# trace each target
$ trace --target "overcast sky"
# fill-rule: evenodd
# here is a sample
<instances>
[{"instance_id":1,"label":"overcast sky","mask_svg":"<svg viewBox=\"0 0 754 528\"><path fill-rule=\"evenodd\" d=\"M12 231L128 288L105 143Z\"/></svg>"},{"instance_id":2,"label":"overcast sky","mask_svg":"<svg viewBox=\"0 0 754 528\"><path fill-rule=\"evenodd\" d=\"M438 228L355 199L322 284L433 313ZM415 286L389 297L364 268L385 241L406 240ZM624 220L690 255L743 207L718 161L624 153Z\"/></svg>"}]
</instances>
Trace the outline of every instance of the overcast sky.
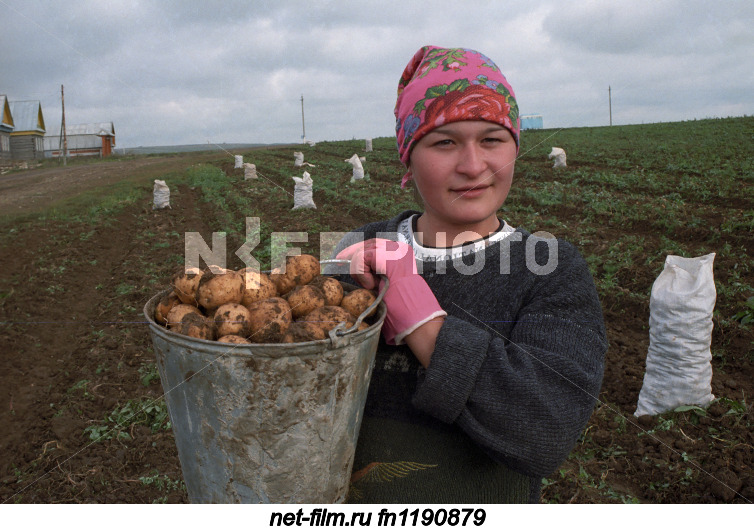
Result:
<instances>
[{"instance_id":1,"label":"overcast sky","mask_svg":"<svg viewBox=\"0 0 754 528\"><path fill-rule=\"evenodd\" d=\"M208 143L299 143L302 134L301 95L304 99L306 138L315 141L391 136L394 132L393 106L398 79L409 58L423 45L473 48L486 54L498 64L515 90L522 114L542 114L546 128L608 125L610 120L608 87L612 88L612 124L632 124L754 114L754 2L748 0L720 2L659 0L620 1L386 0L113 1L91 0L0 0L0 92L11 100L40 100L48 133L59 134L61 117L60 86L65 85L66 123L114 122L118 147Z\"/></svg>"}]
</instances>

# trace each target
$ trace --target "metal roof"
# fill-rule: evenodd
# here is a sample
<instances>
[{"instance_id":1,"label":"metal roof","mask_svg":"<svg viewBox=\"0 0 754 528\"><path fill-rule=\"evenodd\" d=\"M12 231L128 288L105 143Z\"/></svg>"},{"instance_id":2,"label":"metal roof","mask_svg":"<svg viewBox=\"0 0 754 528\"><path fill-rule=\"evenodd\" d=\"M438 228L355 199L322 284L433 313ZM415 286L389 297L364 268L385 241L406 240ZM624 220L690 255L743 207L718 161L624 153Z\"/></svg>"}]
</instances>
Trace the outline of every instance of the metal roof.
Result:
<instances>
[{"instance_id":1,"label":"metal roof","mask_svg":"<svg viewBox=\"0 0 754 528\"><path fill-rule=\"evenodd\" d=\"M41 110L41 105L40 101L10 101L10 106L15 126L14 132L36 132L45 133L45 125Z\"/></svg>"},{"instance_id":2,"label":"metal roof","mask_svg":"<svg viewBox=\"0 0 754 528\"><path fill-rule=\"evenodd\" d=\"M108 136L115 136L114 126L112 122L104 122L102 123L81 124L69 125L66 126L66 136L85 135Z\"/></svg>"}]
</instances>

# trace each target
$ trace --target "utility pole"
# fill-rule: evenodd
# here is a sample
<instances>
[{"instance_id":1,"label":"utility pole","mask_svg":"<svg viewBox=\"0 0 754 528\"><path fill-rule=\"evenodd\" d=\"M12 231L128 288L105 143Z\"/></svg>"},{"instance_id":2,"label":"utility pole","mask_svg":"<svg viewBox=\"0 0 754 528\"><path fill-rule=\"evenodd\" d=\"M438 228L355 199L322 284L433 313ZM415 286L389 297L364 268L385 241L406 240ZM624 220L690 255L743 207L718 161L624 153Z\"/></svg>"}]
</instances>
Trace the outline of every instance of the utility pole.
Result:
<instances>
[{"instance_id":1,"label":"utility pole","mask_svg":"<svg viewBox=\"0 0 754 528\"><path fill-rule=\"evenodd\" d=\"M301 95L301 99L302 119L302 139L304 143L305 141L305 130L304 109L304 100L303 95Z\"/></svg>"},{"instance_id":2,"label":"utility pole","mask_svg":"<svg viewBox=\"0 0 754 528\"><path fill-rule=\"evenodd\" d=\"M608 89L609 95L609 110L610 122L610 126L612 126L612 115L611 96L611 89L610 85Z\"/></svg>"},{"instance_id":3,"label":"utility pole","mask_svg":"<svg viewBox=\"0 0 754 528\"><path fill-rule=\"evenodd\" d=\"M62 111L61 136L63 143L63 160L64 166L67 165L67 141L65 121L64 98L64 87L61 83L61 91Z\"/></svg>"}]
</instances>

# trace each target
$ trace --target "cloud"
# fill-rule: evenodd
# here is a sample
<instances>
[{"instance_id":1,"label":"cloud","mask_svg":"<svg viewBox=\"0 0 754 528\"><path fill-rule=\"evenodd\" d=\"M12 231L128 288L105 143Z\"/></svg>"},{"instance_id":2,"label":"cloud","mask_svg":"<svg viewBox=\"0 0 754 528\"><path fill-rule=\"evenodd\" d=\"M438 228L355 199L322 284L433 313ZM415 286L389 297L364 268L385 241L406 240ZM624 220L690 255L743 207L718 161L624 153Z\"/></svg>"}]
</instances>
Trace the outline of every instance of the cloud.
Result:
<instances>
[{"instance_id":1,"label":"cloud","mask_svg":"<svg viewBox=\"0 0 754 528\"><path fill-rule=\"evenodd\" d=\"M754 84L749 65L753 50L754 4L744 1L719 2L712 10L706 2L655 1L617 2L535 0L524 3L472 0L350 2L343 0L303 0L105 3L93 0L66 2L0 0L0 15L6 23L0 37L0 69L3 73L0 88L11 100L40 99L49 129L59 127L61 83L65 85L67 122L115 121L119 146L216 142L296 142L301 136L301 99L304 95L307 136L316 140L392 135L394 123L392 113L398 77L409 58L423 44L477 48L495 60L512 83L523 113L542 113L547 127L604 125L608 123L607 87L612 86L614 122L618 124L752 113Z\"/></svg>"}]
</instances>

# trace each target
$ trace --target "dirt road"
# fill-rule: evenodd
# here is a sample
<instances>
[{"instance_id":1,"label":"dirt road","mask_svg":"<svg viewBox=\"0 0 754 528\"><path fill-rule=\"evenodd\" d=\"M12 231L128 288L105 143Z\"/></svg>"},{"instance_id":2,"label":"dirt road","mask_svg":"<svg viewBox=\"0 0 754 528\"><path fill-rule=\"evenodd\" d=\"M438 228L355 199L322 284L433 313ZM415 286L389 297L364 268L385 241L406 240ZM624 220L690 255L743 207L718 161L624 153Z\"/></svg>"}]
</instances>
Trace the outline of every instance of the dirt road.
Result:
<instances>
[{"instance_id":1,"label":"dirt road","mask_svg":"<svg viewBox=\"0 0 754 528\"><path fill-rule=\"evenodd\" d=\"M92 189L110 185L126 179L136 173L142 174L146 173L157 178L166 173L182 169L204 158L195 156L166 155L157 157L147 157L123 160L113 159L96 162L72 162L65 166L50 166L11 172L0 176L0 210L3 215L17 215L38 212L59 201ZM216 158L218 154L206 154L207 159Z\"/></svg>"}]
</instances>

